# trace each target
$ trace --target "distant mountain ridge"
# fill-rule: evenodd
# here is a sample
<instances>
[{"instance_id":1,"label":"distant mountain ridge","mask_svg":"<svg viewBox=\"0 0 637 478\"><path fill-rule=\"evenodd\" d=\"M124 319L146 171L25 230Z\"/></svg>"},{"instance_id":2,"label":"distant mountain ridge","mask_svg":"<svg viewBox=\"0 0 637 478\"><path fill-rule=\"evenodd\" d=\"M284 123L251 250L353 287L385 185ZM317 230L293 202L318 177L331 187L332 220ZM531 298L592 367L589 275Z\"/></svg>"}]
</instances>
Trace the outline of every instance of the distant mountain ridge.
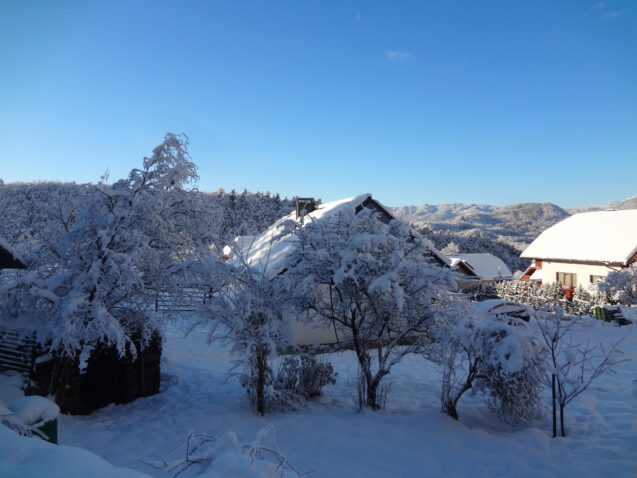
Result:
<instances>
[{"instance_id":1,"label":"distant mountain ridge","mask_svg":"<svg viewBox=\"0 0 637 478\"><path fill-rule=\"evenodd\" d=\"M513 245L520 249L534 240L540 232L570 215L567 211L554 204L548 203L522 203L503 207L488 205L451 203L453 204L406 206L392 208L393 213L398 217L411 223L418 227L430 228L434 230L460 232L476 229L494 238Z\"/></svg>"},{"instance_id":2,"label":"distant mountain ridge","mask_svg":"<svg viewBox=\"0 0 637 478\"><path fill-rule=\"evenodd\" d=\"M478 232L484 236L510 245L521 251L528 245L543 231L572 214L591 211L602 211L608 209L637 209L637 195L627 199L603 204L564 209L552 203L524 203L507 206L494 206L487 204L465 204L459 203L437 204L422 204L415 206L402 206L391 208L393 214L425 232L438 234L440 238L445 237L449 240L453 239L466 241L468 237Z\"/></svg>"},{"instance_id":3,"label":"distant mountain ridge","mask_svg":"<svg viewBox=\"0 0 637 478\"><path fill-rule=\"evenodd\" d=\"M620 210L633 209L637 209L637 195L629 198L622 201L617 201L599 205L587 206L571 208L565 209L571 214L603 210L614 209Z\"/></svg>"}]
</instances>

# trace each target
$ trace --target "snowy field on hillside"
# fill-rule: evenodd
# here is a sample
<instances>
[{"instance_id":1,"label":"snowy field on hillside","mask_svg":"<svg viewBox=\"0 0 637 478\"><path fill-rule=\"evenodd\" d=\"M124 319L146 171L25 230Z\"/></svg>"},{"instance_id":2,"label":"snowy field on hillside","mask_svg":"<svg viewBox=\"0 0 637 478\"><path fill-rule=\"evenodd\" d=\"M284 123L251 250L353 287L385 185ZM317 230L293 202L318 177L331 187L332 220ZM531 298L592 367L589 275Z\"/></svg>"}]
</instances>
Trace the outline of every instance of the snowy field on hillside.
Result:
<instances>
[{"instance_id":1,"label":"snowy field on hillside","mask_svg":"<svg viewBox=\"0 0 637 478\"><path fill-rule=\"evenodd\" d=\"M458 408L461 421L457 422L440 412L440 372L435 365L418 356L410 356L393 370L387 409L377 412L355 410L348 384L353 383L357 371L354 353L344 352L327 356L338 373L337 385L325 387L325 394L306 408L294 413L276 413L260 417L251 413L245 393L236 380L226 377L232 356L221 346L205 344L206 330L200 328L184 338L182 327L172 326L167 330L162 365L162 386L159 394L124 405L111 405L86 416L60 416L59 441L63 446L55 448L34 438L26 439L0 429L0 476L31 476L36 469L50 476L65 476L65 471L94 469L92 476L127 476L126 467L153 476L173 476L146 466L141 460L161 460L192 431L221 435L228 431L235 431L241 442L251 443L261 428L273 423L278 436L278 447L299 470L317 477L462 477L467 476L516 477L637 477L637 326L618 327L589 319L582 326L581 336L610 343L624 336L621 348L630 361L618 365L616 374L604 376L566 409L567 438L550 438L550 410L542 419L530 424L514 427L501 422L486 407L479 396L463 397ZM21 396L18 375L0 375L0 401L7 403Z\"/></svg>"}]
</instances>

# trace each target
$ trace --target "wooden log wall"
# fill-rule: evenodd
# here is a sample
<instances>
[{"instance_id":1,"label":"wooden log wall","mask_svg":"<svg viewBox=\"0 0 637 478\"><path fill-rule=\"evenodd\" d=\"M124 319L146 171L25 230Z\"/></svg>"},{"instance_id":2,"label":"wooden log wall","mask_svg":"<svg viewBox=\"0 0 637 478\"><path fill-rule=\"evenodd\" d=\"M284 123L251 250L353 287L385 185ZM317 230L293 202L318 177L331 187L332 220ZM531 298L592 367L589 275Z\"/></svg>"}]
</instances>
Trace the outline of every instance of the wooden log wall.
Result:
<instances>
[{"instance_id":1,"label":"wooden log wall","mask_svg":"<svg viewBox=\"0 0 637 478\"><path fill-rule=\"evenodd\" d=\"M79 360L47 356L36 359L30 378L30 384L25 393L29 395L53 396L62 413L73 414L89 414L95 410L111 403L120 404L127 403L137 398L153 395L159 391L160 376L161 340L158 336L153 338L149 345L138 353L135 359L130 356L120 358L114 347L98 346L92 351L84 370L80 370Z\"/></svg>"}]
</instances>

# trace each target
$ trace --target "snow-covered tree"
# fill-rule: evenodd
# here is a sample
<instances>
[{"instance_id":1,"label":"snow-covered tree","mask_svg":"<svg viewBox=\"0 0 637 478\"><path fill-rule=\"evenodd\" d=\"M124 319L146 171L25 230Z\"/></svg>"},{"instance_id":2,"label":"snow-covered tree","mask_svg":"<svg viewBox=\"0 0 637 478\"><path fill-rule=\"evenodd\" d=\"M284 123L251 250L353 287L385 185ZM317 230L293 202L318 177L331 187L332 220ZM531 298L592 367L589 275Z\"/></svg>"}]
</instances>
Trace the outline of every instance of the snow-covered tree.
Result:
<instances>
[{"instance_id":1,"label":"snow-covered tree","mask_svg":"<svg viewBox=\"0 0 637 478\"><path fill-rule=\"evenodd\" d=\"M447 244L441 251L443 253L448 256L453 256L461 253L460 247L454 242L452 241Z\"/></svg>"},{"instance_id":2,"label":"snow-covered tree","mask_svg":"<svg viewBox=\"0 0 637 478\"><path fill-rule=\"evenodd\" d=\"M11 183L0 186L0 236L26 256L40 264L46 261L55 264L58 260L55 254L56 245L61 235L68 230L85 202L93 200L91 196L101 196L100 189L104 189L105 184L84 184L49 182ZM217 254L238 235L254 235L260 233L282 216L292 211L294 206L292 201L267 194L246 192L244 200L237 200L236 195L226 194L222 189L208 194L194 189L183 188L179 190L172 190L167 201L174 216L177 231L197 244L204 245ZM235 197L234 210L230 211L229 204ZM233 218L226 217L229 213Z\"/></svg>"},{"instance_id":3,"label":"snow-covered tree","mask_svg":"<svg viewBox=\"0 0 637 478\"><path fill-rule=\"evenodd\" d=\"M624 305L637 305L637 262L631 265L628 269L610 272L606 278L597 284L597 289L608 297L612 303Z\"/></svg>"},{"instance_id":4,"label":"snow-covered tree","mask_svg":"<svg viewBox=\"0 0 637 478\"><path fill-rule=\"evenodd\" d=\"M464 316L457 318L440 330L434 351L438 360L442 366L442 391L441 395L442 411L458 420L457 408L458 402L465 392L472 390L482 394L488 406L503 419L512 422L527 421L538 416L541 411L541 386L543 374L544 353L542 347L528 329L526 322L512 317L505 318L478 314L466 309Z\"/></svg>"},{"instance_id":5,"label":"snow-covered tree","mask_svg":"<svg viewBox=\"0 0 637 478\"><path fill-rule=\"evenodd\" d=\"M233 369L238 370L241 384L246 390L254 410L261 415L275 407L293 407L294 398L274 386L276 379L273 369L273 364L279 353L287 344L283 326L282 311L284 307L283 297L278 288L278 280L271 281L263 272L256 271L240 260L237 265L212 262L204 266L213 285L212 295L201 316L200 323L212 325L208 337L209 341L216 340L229 344L236 358Z\"/></svg>"},{"instance_id":6,"label":"snow-covered tree","mask_svg":"<svg viewBox=\"0 0 637 478\"><path fill-rule=\"evenodd\" d=\"M90 200L89 196L95 193L94 187L87 185L79 185L72 183L39 182L35 183L13 183L0 186L0 237L4 237L8 243L17 248L30 262L37 261L40 265L46 262L57 263L56 245L61 235L69 230L82 204Z\"/></svg>"},{"instance_id":7,"label":"snow-covered tree","mask_svg":"<svg viewBox=\"0 0 637 478\"><path fill-rule=\"evenodd\" d=\"M34 269L9 286L8 299L4 304L5 317L30 318L36 322L40 341L49 344L51 350L71 359L87 345L103 344L115 347L121 356L127 353L135 355L138 346L144 347L160 327L159 319L148 312L148 305L154 298L153 286L162 281L163 274L178 257L181 233L175 225L175 215L170 206L170 197L197 179L196 166L189 159L186 139L168 133L163 143L153 150L153 155L144 159L143 168L132 170L128 178L109 186L102 183L98 188L99 194L87 195L77 207L57 240L49 245L52 253Z\"/></svg>"},{"instance_id":8,"label":"snow-covered tree","mask_svg":"<svg viewBox=\"0 0 637 478\"><path fill-rule=\"evenodd\" d=\"M456 298L449 292L456 287L451 271L441 267L429 243L405 224L395 220L388 222L376 211L364 207L357 213L354 206L339 212L327 220L309 222L297 231L298 245L292 265L282 276L292 291L295 307L309 321L333 328L341 342L353 346L365 384L365 404L373 410L380 409L379 390L382 380L404 356L418 349L428 340L440 317L449 314Z\"/></svg>"},{"instance_id":9,"label":"snow-covered tree","mask_svg":"<svg viewBox=\"0 0 637 478\"><path fill-rule=\"evenodd\" d=\"M589 340L578 342L575 337L575 329L581 325L581 319L575 317L565 321L562 310L558 308L554 310L546 309L536 314L536 319L545 348L547 352L548 362L547 374L544 381L552 390L553 437L557 437L557 407L559 406L561 437L566 435L564 420L565 407L588 388L598 378L602 375L613 370L614 366L627 360L619 358L619 341L606 348L600 343L592 344Z\"/></svg>"}]
</instances>

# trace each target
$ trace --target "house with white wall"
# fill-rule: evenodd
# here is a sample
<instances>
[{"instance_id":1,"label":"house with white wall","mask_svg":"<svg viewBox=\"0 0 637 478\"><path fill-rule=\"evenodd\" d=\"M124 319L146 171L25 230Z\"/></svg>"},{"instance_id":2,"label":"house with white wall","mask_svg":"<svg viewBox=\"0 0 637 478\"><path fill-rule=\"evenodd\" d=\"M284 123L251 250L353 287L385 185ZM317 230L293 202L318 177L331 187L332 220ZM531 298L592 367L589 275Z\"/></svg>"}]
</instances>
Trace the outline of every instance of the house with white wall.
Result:
<instances>
[{"instance_id":1,"label":"house with white wall","mask_svg":"<svg viewBox=\"0 0 637 478\"><path fill-rule=\"evenodd\" d=\"M627 210L599 211L576 214L567 218L544 231L521 253L521 258L532 260L532 263L522 276L522 280L536 281L541 284L559 283L563 286L568 297L572 296L572 291L579 286L586 288L607 276L610 272L625 269L637 260L637 209Z\"/></svg>"},{"instance_id":2,"label":"house with white wall","mask_svg":"<svg viewBox=\"0 0 637 478\"><path fill-rule=\"evenodd\" d=\"M381 203L372 198L371 193L320 204L307 198L300 201L296 211L280 219L260 235L252 238L242 238L234 241L226 251L229 261L243 261L254 270L264 274L271 279L280 274L284 274L289 266L299 241L296 233L306 224L313 221L322 221L339 220L340 214L350 210L356 214L365 208L375 211L375 216L380 222L388 223L396 218ZM307 320L300 320L293 311L284 311L283 316L289 343L294 345L323 344L338 343L338 338L335 328L318 326ZM442 254L426 239L422 238L429 246L441 267L449 267L448 258Z\"/></svg>"}]
</instances>

